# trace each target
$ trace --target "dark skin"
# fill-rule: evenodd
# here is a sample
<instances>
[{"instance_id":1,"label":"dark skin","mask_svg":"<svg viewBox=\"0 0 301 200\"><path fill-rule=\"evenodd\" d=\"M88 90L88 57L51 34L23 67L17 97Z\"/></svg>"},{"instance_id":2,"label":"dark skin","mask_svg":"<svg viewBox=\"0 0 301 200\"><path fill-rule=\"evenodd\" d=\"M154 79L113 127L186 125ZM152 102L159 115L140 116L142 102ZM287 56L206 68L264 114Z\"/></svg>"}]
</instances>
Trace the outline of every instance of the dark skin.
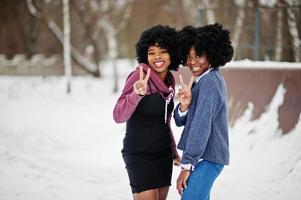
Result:
<instances>
[{"instance_id":1,"label":"dark skin","mask_svg":"<svg viewBox=\"0 0 301 200\"><path fill-rule=\"evenodd\" d=\"M188 84L184 83L182 75L179 75L179 79L181 88L178 93L180 102L181 104L180 108L181 112L183 112L187 111L191 102L192 98L191 88L193 83L193 77L191 77L189 82ZM182 170L178 177L177 182L177 189L179 194L181 195L183 194L183 190L186 189L187 185L187 181L190 175L190 170Z\"/></svg>"},{"instance_id":2,"label":"dark skin","mask_svg":"<svg viewBox=\"0 0 301 200\"><path fill-rule=\"evenodd\" d=\"M185 190L187 186L187 181L190 175L191 171L189 170L182 170L178 177L177 182L177 187L178 193L182 196L184 188Z\"/></svg>"},{"instance_id":3,"label":"dark skin","mask_svg":"<svg viewBox=\"0 0 301 200\"><path fill-rule=\"evenodd\" d=\"M179 90L178 97L179 95L179 100L181 104L180 108L181 112L186 112L184 111L188 110L189 106L191 102L192 98L191 88L193 83L193 77L191 77L189 83L187 84L184 83L182 75L180 73L179 78L181 88Z\"/></svg>"},{"instance_id":4,"label":"dark skin","mask_svg":"<svg viewBox=\"0 0 301 200\"><path fill-rule=\"evenodd\" d=\"M150 77L151 71L151 69L158 74L159 77L163 80L165 80L168 71L168 67L170 64L170 56L168 52L164 49L163 49L158 46L150 46L148 52L148 63L150 67L151 68L148 68L146 75L143 71L143 70L142 66L139 66L139 80L136 81L133 86L134 90L134 92L138 95L143 96L147 94L148 81ZM170 187L160 187L162 188L157 188L148 190L138 193L134 193L133 196L134 200L166 200L168 194L169 188ZM180 163L179 162L179 157L178 157L174 160L174 164Z\"/></svg>"},{"instance_id":5,"label":"dark skin","mask_svg":"<svg viewBox=\"0 0 301 200\"><path fill-rule=\"evenodd\" d=\"M134 90L137 95L141 95L142 96L146 94L147 90L147 83L149 79L150 75L150 68L148 68L146 76L143 71L142 66L139 66L140 76L139 80L136 81L133 86L134 88Z\"/></svg>"},{"instance_id":6,"label":"dark skin","mask_svg":"<svg viewBox=\"0 0 301 200\"><path fill-rule=\"evenodd\" d=\"M195 50L193 46L189 49L187 65L194 76L197 77L201 75L207 71L210 67L210 64L208 59L206 55L197 55ZM192 100L192 95L191 90L193 81L193 77L192 76L188 84L184 83L182 75L179 76L179 77L181 88L179 91L180 109L181 112L184 112L188 110ZM187 187L187 181L191 173L191 171L189 170L183 169L179 175L177 181L177 189L179 194L181 195L183 194L183 190Z\"/></svg>"}]
</instances>

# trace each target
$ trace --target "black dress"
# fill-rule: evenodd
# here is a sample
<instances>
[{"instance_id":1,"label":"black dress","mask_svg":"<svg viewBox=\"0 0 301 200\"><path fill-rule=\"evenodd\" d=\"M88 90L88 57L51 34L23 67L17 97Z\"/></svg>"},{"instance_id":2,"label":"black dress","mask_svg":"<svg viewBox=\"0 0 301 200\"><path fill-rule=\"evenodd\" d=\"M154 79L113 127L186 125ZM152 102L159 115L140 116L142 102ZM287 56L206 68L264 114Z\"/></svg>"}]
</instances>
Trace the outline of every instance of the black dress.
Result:
<instances>
[{"instance_id":1,"label":"black dress","mask_svg":"<svg viewBox=\"0 0 301 200\"><path fill-rule=\"evenodd\" d=\"M126 124L126 134L123 143L122 155L125 163L129 178L132 191L132 193L138 193L146 190L163 187L171 185L172 167L172 159L171 136L170 128L165 122L165 101L160 93L153 93L142 98L133 114ZM168 106L168 114L171 114L174 105L172 100Z\"/></svg>"}]
</instances>

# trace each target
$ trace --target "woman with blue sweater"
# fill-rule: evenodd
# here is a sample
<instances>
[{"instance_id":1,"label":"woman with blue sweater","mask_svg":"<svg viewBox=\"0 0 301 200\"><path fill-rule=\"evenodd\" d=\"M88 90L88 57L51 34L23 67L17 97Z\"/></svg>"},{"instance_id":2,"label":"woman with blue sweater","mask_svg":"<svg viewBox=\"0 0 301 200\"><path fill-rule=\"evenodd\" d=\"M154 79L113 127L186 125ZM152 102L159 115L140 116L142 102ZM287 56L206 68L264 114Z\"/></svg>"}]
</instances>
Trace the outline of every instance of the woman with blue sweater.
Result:
<instances>
[{"instance_id":1,"label":"woman with blue sweater","mask_svg":"<svg viewBox=\"0 0 301 200\"><path fill-rule=\"evenodd\" d=\"M194 86L191 79L188 85L185 84L182 77L180 76L181 89L179 91L179 96L180 102L174 111L174 117L177 126L184 126L182 134L178 145L178 149L182 150L183 154L181 162L181 172L177 180L177 189L183 200L206 200L210 199L210 190L215 180L222 170L224 166L229 164L229 149L228 132L227 109L227 94L225 82L219 68L231 60L233 52L228 30L225 29L218 23L197 28L190 26L185 27L178 33L179 49L179 54L183 63L187 65L195 78Z\"/></svg>"}]
</instances>

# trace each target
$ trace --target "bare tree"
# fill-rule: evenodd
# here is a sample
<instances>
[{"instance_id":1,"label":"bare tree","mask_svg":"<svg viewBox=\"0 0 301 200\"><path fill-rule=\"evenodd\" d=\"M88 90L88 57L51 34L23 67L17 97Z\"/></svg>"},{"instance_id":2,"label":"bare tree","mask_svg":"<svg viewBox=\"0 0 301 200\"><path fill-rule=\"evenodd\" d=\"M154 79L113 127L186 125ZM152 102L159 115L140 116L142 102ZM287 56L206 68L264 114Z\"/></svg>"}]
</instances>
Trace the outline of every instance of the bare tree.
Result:
<instances>
[{"instance_id":1,"label":"bare tree","mask_svg":"<svg viewBox=\"0 0 301 200\"><path fill-rule=\"evenodd\" d=\"M174 20L175 28L179 30L183 28L183 26L187 25L188 24L196 24L198 20L197 20L199 15L199 11L197 6L195 6L199 4L194 0L170 0L166 2L164 2L165 9L171 16L175 16L173 18Z\"/></svg>"},{"instance_id":2,"label":"bare tree","mask_svg":"<svg viewBox=\"0 0 301 200\"><path fill-rule=\"evenodd\" d=\"M212 24L216 22L215 12L214 9L218 6L215 4L211 2L213 1L205 0L200 1L196 0L186 0L186 2L184 1L186 4L189 3L192 5L189 7L193 8L195 7L197 8L197 12L201 11L205 11L206 15L206 23L208 24Z\"/></svg>"},{"instance_id":3,"label":"bare tree","mask_svg":"<svg viewBox=\"0 0 301 200\"><path fill-rule=\"evenodd\" d=\"M100 65L100 54L101 50L99 44L101 39L105 39L106 43L107 50L106 56L108 60L112 62L113 76L113 91L114 93L118 91L118 73L117 69L116 60L118 58L117 43L117 36L120 32L127 24L131 16L134 0L117 1L103 0L96 0L92 1L88 0L81 1L73 1L73 5L81 17L82 23L85 27L86 35L90 40L90 44L95 51L94 56L95 61ZM100 66L97 68L101 69ZM116 16L118 14L121 16ZM101 70L99 73L101 74Z\"/></svg>"},{"instance_id":4,"label":"bare tree","mask_svg":"<svg viewBox=\"0 0 301 200\"><path fill-rule=\"evenodd\" d=\"M118 90L118 73L117 69L116 60L118 56L117 45L117 34L125 27L129 20L131 16L134 0L130 0L126 1L123 2L127 4L127 6L122 17L120 21L118 21L115 25L113 22L113 18L112 14L114 13L113 8L115 11L117 6L118 8L117 2L113 3L113 1L108 1L108 9L105 10L107 14L100 18L97 24L99 28L103 29L107 39L108 52L107 56L110 61L112 61L113 67L113 91L115 94Z\"/></svg>"},{"instance_id":5,"label":"bare tree","mask_svg":"<svg viewBox=\"0 0 301 200\"><path fill-rule=\"evenodd\" d=\"M102 17L100 16L101 12L99 11L99 7L92 3L88 4L89 2L84 0L82 1L74 0L70 2L70 6L75 9L76 12L79 17L80 23L83 28L82 29L85 34L84 35L87 40L88 40L88 44L84 52L92 55L89 55L87 59L94 63L95 63L97 70L98 76L101 77L102 76L101 69L99 65L101 58L100 48L101 44L101 34L97 28L96 26L98 18Z\"/></svg>"},{"instance_id":6,"label":"bare tree","mask_svg":"<svg viewBox=\"0 0 301 200\"><path fill-rule=\"evenodd\" d=\"M287 11L288 17L287 19L289 30L292 40L291 39L292 43L294 52L294 58L296 62L299 62L300 60L300 47L301 43L299 38L297 26L296 19L296 17L293 11L293 6L294 2L289 0L284 0L287 5Z\"/></svg>"},{"instance_id":7,"label":"bare tree","mask_svg":"<svg viewBox=\"0 0 301 200\"><path fill-rule=\"evenodd\" d=\"M63 40L64 56L64 61L65 73L67 84L67 93L70 93L71 91L71 59L70 40L70 19L69 4L69 0L63 0L63 22L64 32L63 36L64 42Z\"/></svg>"},{"instance_id":8,"label":"bare tree","mask_svg":"<svg viewBox=\"0 0 301 200\"><path fill-rule=\"evenodd\" d=\"M102 38L106 43L107 51L106 56L108 60L112 61L113 67L113 92L118 92L118 75L116 63L116 60L118 56L117 45L117 36L120 31L125 27L129 20L131 16L134 0L117 1L101 0L96 0L92 1L88 0L83 0L81 1L73 1L73 5L80 16L81 21L85 28L86 35L90 40L90 44L95 51L94 55L94 59L99 65L100 61L100 57L101 47L99 44ZM116 16L116 13L120 15L121 16ZM100 65L98 68L101 69Z\"/></svg>"},{"instance_id":9,"label":"bare tree","mask_svg":"<svg viewBox=\"0 0 301 200\"><path fill-rule=\"evenodd\" d=\"M280 3L277 12L277 19L276 34L275 51L275 61L281 61L282 57L281 59L283 48L282 49L283 44L283 33L282 35L283 29L283 7L282 9L281 5Z\"/></svg>"},{"instance_id":10,"label":"bare tree","mask_svg":"<svg viewBox=\"0 0 301 200\"><path fill-rule=\"evenodd\" d=\"M234 28L233 35L232 43L235 50L236 50L238 46L238 43L240 39L241 33L242 35L243 26L245 18L245 8L246 4L245 0L243 0L237 1L237 0L233 2L237 5L238 11L236 12L238 12L237 16L235 20L235 24ZM235 55L234 53L233 59L235 59ZM233 51L235 52L237 51Z\"/></svg>"},{"instance_id":11,"label":"bare tree","mask_svg":"<svg viewBox=\"0 0 301 200\"><path fill-rule=\"evenodd\" d=\"M105 0L73 0L75 1L70 1L71 5L79 15L79 18L83 27L81 30L83 30L88 41L88 48L93 55L91 60L83 55L84 53L81 54L77 48L73 45L71 45L71 53L74 60L88 72L96 76L100 77L102 73L101 72L100 62L101 58L101 48L105 50L107 58L114 60L118 57L117 46L117 35L126 25L130 18L134 0L115 1ZM27 0L27 5L28 9L32 15L42 20L56 36L59 41L63 44L63 35L61 30L57 24L46 14L39 9L32 0ZM114 68L115 79L117 83L117 76L116 65ZM118 83L114 84L114 91L118 89ZM101 41L106 41L107 44L103 45L102 46ZM108 47L108 51L104 49Z\"/></svg>"},{"instance_id":12,"label":"bare tree","mask_svg":"<svg viewBox=\"0 0 301 200\"><path fill-rule=\"evenodd\" d=\"M34 3L33 0L27 0L27 7L31 14L39 19L45 24L46 24L48 28L52 31L61 44L63 45L63 35L62 31L56 23L48 16L44 15ZM86 71L91 74L95 76L99 76L99 74L97 64L91 62L83 56L71 45L70 44L71 50L71 54L74 60Z\"/></svg>"},{"instance_id":13,"label":"bare tree","mask_svg":"<svg viewBox=\"0 0 301 200\"><path fill-rule=\"evenodd\" d=\"M203 3L205 7L207 10L206 15L207 19L207 23L210 24L212 24L216 22L215 15L211 1L207 0L203 0Z\"/></svg>"}]
</instances>

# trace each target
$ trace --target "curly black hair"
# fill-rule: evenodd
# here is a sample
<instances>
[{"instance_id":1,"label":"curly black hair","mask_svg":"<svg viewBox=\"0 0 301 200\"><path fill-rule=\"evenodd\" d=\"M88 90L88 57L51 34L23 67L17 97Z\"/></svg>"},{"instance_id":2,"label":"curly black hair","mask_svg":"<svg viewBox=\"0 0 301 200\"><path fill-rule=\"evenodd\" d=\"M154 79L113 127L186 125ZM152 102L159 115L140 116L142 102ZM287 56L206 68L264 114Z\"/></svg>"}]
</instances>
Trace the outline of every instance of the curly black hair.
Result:
<instances>
[{"instance_id":1,"label":"curly black hair","mask_svg":"<svg viewBox=\"0 0 301 200\"><path fill-rule=\"evenodd\" d=\"M197 28L191 26L185 27L178 33L178 45L179 43L178 53L182 63L187 63L187 55L189 54L189 50L193 45L197 55L201 56L205 54L207 57L212 68L218 68L223 66L232 59L234 51L231 43L230 36L230 32L226 29L223 28L221 24L216 23Z\"/></svg>"},{"instance_id":2,"label":"curly black hair","mask_svg":"<svg viewBox=\"0 0 301 200\"><path fill-rule=\"evenodd\" d=\"M144 63L148 64L147 53L150 46L158 44L161 48L163 48L167 50L170 56L171 63L168 68L168 70L178 70L180 64L177 52L177 32L175 29L168 26L158 25L156 25L146 30L141 34L140 38L136 44L136 53L137 61L140 63Z\"/></svg>"},{"instance_id":3,"label":"curly black hair","mask_svg":"<svg viewBox=\"0 0 301 200\"><path fill-rule=\"evenodd\" d=\"M178 45L178 49L177 51L179 59L181 64L185 65L187 61L187 57L189 53L190 48L194 45L197 34L197 28L196 28L192 26L185 26L182 30L178 32L178 36L177 41Z\"/></svg>"}]
</instances>

